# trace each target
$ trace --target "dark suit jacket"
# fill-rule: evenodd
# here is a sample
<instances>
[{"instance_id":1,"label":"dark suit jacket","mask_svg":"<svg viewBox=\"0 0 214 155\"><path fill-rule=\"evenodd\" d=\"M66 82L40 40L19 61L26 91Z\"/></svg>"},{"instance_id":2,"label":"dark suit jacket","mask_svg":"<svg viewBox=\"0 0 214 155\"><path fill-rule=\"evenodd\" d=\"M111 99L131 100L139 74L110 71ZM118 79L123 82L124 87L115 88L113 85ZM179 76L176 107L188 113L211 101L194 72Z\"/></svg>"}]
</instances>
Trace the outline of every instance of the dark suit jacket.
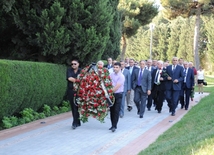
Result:
<instances>
[{"instance_id":1,"label":"dark suit jacket","mask_svg":"<svg viewBox=\"0 0 214 155\"><path fill-rule=\"evenodd\" d=\"M166 81L166 90L172 90L170 89L177 90L181 90L183 81L184 79L184 73L183 69L185 69L181 66L177 65L175 70L173 72L172 69L172 65L169 65L168 67L167 65L166 72L172 79L173 80L168 80L166 79L167 77L165 79ZM176 78L178 81L178 83L173 83L173 82Z\"/></svg>"},{"instance_id":2,"label":"dark suit jacket","mask_svg":"<svg viewBox=\"0 0 214 155\"><path fill-rule=\"evenodd\" d=\"M194 86L194 73L193 69L189 68L187 69L186 82L186 87L190 89L191 88Z\"/></svg>"},{"instance_id":3,"label":"dark suit jacket","mask_svg":"<svg viewBox=\"0 0 214 155\"><path fill-rule=\"evenodd\" d=\"M131 84L133 80L132 77L132 73L135 71L133 70L140 69L138 67L134 66L133 67L132 72L131 74L130 72L131 78ZM128 71L130 68L130 66L126 67L125 67Z\"/></svg>"},{"instance_id":4,"label":"dark suit jacket","mask_svg":"<svg viewBox=\"0 0 214 155\"><path fill-rule=\"evenodd\" d=\"M109 64L103 66L109 69L112 68L113 68L113 67L112 63L110 67L109 68Z\"/></svg>"},{"instance_id":5,"label":"dark suit jacket","mask_svg":"<svg viewBox=\"0 0 214 155\"><path fill-rule=\"evenodd\" d=\"M152 73L152 91L155 85L155 82L154 84L156 75L158 69L154 69ZM165 81L160 81L159 90L165 90ZM164 78L162 74L161 75L160 77Z\"/></svg>"},{"instance_id":6,"label":"dark suit jacket","mask_svg":"<svg viewBox=\"0 0 214 155\"><path fill-rule=\"evenodd\" d=\"M145 69L144 69L141 81L141 87L144 93L147 93L148 90L151 90L151 80L152 80L151 76L151 72L149 70ZM140 68L138 68L134 70L132 74L132 81L133 79L132 84L132 89L135 89L137 85L138 81L139 72Z\"/></svg>"},{"instance_id":7,"label":"dark suit jacket","mask_svg":"<svg viewBox=\"0 0 214 155\"><path fill-rule=\"evenodd\" d=\"M131 90L131 76L129 70L125 69L124 68L123 74L125 78L124 87L124 91L125 93L130 90Z\"/></svg>"}]
</instances>

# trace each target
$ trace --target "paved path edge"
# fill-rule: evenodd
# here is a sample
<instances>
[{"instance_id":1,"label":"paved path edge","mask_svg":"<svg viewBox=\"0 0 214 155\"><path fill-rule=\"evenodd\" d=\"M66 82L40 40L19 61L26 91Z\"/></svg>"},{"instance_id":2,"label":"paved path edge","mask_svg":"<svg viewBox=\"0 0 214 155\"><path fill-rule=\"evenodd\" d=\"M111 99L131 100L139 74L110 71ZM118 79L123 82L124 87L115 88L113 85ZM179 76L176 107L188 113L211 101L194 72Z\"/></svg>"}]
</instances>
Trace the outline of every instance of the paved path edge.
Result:
<instances>
[{"instance_id":1,"label":"paved path edge","mask_svg":"<svg viewBox=\"0 0 214 155\"><path fill-rule=\"evenodd\" d=\"M117 152L116 151L115 155L124 155L124 153L127 155L136 155L146 148L151 144L156 141L157 138L162 134L176 123L181 120L182 117L186 114L187 114L190 109L194 106L204 97L210 94L206 93L202 95L195 98L194 99L194 100L190 102L189 110L187 111L183 109L179 109L176 111L176 115L175 116L171 116L169 112L169 116L163 120L147 131L136 139L131 142ZM180 104L179 107L180 108Z\"/></svg>"},{"instance_id":2,"label":"paved path edge","mask_svg":"<svg viewBox=\"0 0 214 155\"><path fill-rule=\"evenodd\" d=\"M13 127L14 128L5 129L0 131L0 140L3 140L17 135L20 134L33 130L52 124L65 119L71 118L72 116L71 112L67 112L65 113L60 114L53 116L47 117L43 119L41 119L25 124ZM45 123L40 123L43 122Z\"/></svg>"}]
</instances>

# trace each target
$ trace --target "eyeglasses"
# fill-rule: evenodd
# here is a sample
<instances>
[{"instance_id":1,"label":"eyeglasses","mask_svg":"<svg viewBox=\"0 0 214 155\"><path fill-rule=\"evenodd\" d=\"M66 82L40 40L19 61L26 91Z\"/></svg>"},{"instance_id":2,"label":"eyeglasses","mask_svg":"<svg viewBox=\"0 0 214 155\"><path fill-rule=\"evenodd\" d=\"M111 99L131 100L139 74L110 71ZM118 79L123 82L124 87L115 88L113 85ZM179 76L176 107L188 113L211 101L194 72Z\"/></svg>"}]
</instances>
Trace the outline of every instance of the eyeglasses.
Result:
<instances>
[{"instance_id":1,"label":"eyeglasses","mask_svg":"<svg viewBox=\"0 0 214 155\"><path fill-rule=\"evenodd\" d=\"M176 61L178 60L174 60L172 61Z\"/></svg>"},{"instance_id":2,"label":"eyeglasses","mask_svg":"<svg viewBox=\"0 0 214 155\"><path fill-rule=\"evenodd\" d=\"M78 65L76 63L72 63L71 65Z\"/></svg>"}]
</instances>

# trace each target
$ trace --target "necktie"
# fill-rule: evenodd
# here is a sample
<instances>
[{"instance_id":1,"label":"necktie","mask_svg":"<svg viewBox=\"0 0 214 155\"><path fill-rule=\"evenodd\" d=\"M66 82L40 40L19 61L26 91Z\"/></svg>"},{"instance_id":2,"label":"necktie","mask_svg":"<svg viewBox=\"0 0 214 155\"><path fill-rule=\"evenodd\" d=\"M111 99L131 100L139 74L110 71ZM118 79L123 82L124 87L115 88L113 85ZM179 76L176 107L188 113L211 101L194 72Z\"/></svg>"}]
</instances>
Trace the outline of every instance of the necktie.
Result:
<instances>
[{"instance_id":1,"label":"necktie","mask_svg":"<svg viewBox=\"0 0 214 155\"><path fill-rule=\"evenodd\" d=\"M186 76L186 69L185 67L184 72L185 78Z\"/></svg>"},{"instance_id":2,"label":"necktie","mask_svg":"<svg viewBox=\"0 0 214 155\"><path fill-rule=\"evenodd\" d=\"M184 81L186 84L186 73L187 69L185 67L184 72Z\"/></svg>"},{"instance_id":3,"label":"necktie","mask_svg":"<svg viewBox=\"0 0 214 155\"><path fill-rule=\"evenodd\" d=\"M175 65L173 65L173 73L175 69Z\"/></svg>"},{"instance_id":4,"label":"necktie","mask_svg":"<svg viewBox=\"0 0 214 155\"><path fill-rule=\"evenodd\" d=\"M158 69L156 75L155 79L155 83L159 83L158 82L159 71Z\"/></svg>"},{"instance_id":5,"label":"necktie","mask_svg":"<svg viewBox=\"0 0 214 155\"><path fill-rule=\"evenodd\" d=\"M138 78L138 86L141 86L141 82L142 74L142 68L140 71L140 74Z\"/></svg>"},{"instance_id":6,"label":"necktie","mask_svg":"<svg viewBox=\"0 0 214 155\"><path fill-rule=\"evenodd\" d=\"M132 73L133 67L132 68L131 65L129 70L131 75Z\"/></svg>"}]
</instances>

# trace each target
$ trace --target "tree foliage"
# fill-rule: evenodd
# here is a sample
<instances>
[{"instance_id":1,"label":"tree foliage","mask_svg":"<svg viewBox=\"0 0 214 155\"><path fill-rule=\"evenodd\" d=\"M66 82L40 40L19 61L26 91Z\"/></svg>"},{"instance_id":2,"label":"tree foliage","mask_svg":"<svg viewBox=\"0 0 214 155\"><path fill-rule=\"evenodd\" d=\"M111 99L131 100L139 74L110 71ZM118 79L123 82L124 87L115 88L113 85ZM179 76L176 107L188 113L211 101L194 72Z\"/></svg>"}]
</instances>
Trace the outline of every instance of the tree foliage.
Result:
<instances>
[{"instance_id":1,"label":"tree foliage","mask_svg":"<svg viewBox=\"0 0 214 155\"><path fill-rule=\"evenodd\" d=\"M124 56L126 52L127 40L127 38L131 38L130 37L135 35L140 26L143 26L151 22L154 17L158 14L158 7L154 5L154 3L153 1L143 0L120 0L120 2L118 6L120 13L121 11L122 25L122 46L121 59L124 59Z\"/></svg>"},{"instance_id":2,"label":"tree foliage","mask_svg":"<svg viewBox=\"0 0 214 155\"><path fill-rule=\"evenodd\" d=\"M123 25L122 26L122 33L128 38L136 34L139 27L147 24L151 22L154 17L158 14L158 7L154 5L154 2L145 0L120 0L118 7L121 13Z\"/></svg>"},{"instance_id":3,"label":"tree foliage","mask_svg":"<svg viewBox=\"0 0 214 155\"><path fill-rule=\"evenodd\" d=\"M213 63L214 61L214 36L213 38L214 34L214 15L210 15L212 16L204 16L203 21L204 19L204 26L206 30L206 37L208 37L203 39L203 43L207 45L207 50L208 54L207 52L209 58L210 58Z\"/></svg>"},{"instance_id":4,"label":"tree foliage","mask_svg":"<svg viewBox=\"0 0 214 155\"><path fill-rule=\"evenodd\" d=\"M101 59L101 56L106 55L105 52L109 53L109 55L115 53L115 55L119 54L119 40L120 34L119 15L117 9L118 0L113 0L109 1L103 0L89 0L85 1L81 0L44 0L38 1L22 0L18 1L12 0L7 1L3 0L1 4L0 14L2 26L0 30L1 36L5 33L7 33L7 37L0 40L1 50L0 58L4 58L39 61L44 61L58 63L64 63L73 58L79 59L82 63L87 64ZM11 46L8 47L2 46L6 44Z\"/></svg>"},{"instance_id":5,"label":"tree foliage","mask_svg":"<svg viewBox=\"0 0 214 155\"><path fill-rule=\"evenodd\" d=\"M179 17L176 19L170 21L165 19L160 15L153 20L154 25L155 23L155 28L153 31L152 57L154 59L166 61L166 60L170 60L174 56L181 58L188 61L194 61L193 48L193 42L194 38L193 37L194 33L192 30L194 27L194 18L185 18ZM131 37L128 41L128 46L126 56L135 58L136 60L145 59L149 59L150 41L150 33L149 25L147 25L142 27L142 28L135 36ZM199 55L201 62L205 57L206 52L207 32L205 26L201 26L200 32L199 45ZM214 23L208 17L207 21L211 21L211 25ZM201 24L204 25L205 21ZM212 31L212 25L210 29Z\"/></svg>"}]
</instances>

